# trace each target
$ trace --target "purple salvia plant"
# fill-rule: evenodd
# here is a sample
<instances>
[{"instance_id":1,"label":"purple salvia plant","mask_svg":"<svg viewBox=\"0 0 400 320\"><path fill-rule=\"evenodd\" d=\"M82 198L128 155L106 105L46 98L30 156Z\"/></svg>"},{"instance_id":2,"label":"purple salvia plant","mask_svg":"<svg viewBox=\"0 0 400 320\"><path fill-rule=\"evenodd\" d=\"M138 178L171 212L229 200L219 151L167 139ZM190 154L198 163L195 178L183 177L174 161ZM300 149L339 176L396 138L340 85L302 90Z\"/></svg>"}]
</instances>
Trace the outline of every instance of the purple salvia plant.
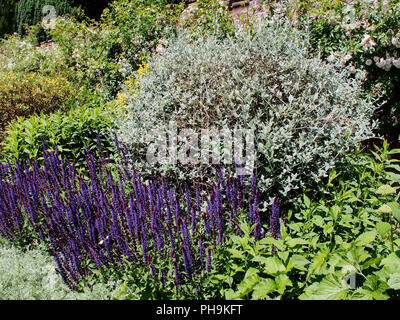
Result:
<instances>
[{"instance_id":1,"label":"purple salvia plant","mask_svg":"<svg viewBox=\"0 0 400 320\"><path fill-rule=\"evenodd\" d=\"M169 257L175 269L176 283L181 283L179 268L185 266L186 273L194 278L197 268L211 270L211 251L205 256L205 239L215 245L222 244L226 231L224 227L229 221L237 226L234 216L244 205L244 184L242 179L224 179L221 168L218 172L219 179L212 192L202 197L200 188L196 187L195 201L192 202L190 188L176 192L162 179L160 183L153 179L146 187L132 168L118 167L116 178L88 151L86 158L88 177L84 179L78 174L74 165L62 160L58 151L54 154L45 152L44 169L31 159L26 163L18 162L0 166L0 234L12 239L26 238L25 217L43 240L51 241L59 271L65 282L71 286L81 277L85 277L91 271L84 268L87 258L98 267L117 267L123 270L126 263L134 263L140 258L151 267L149 251L153 240L155 252L164 252L166 244L176 253ZM257 193L253 193L252 202L249 206L251 219L259 224L258 203ZM201 211L202 201L207 201L205 213ZM186 214L182 215L181 207L186 201ZM203 219L204 228L197 226L198 219ZM228 218L224 213L224 209L232 211ZM122 257L128 257L128 262ZM199 245L194 249L193 244Z\"/></svg>"}]
</instances>

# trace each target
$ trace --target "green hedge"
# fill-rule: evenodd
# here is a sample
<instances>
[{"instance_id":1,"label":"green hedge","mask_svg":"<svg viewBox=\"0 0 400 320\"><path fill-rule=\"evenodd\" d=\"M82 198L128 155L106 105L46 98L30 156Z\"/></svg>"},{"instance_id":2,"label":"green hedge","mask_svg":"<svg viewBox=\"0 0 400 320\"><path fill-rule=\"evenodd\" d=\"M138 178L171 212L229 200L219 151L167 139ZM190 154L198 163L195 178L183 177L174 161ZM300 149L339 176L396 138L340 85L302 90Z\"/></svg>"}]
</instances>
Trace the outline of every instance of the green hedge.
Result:
<instances>
[{"instance_id":1,"label":"green hedge","mask_svg":"<svg viewBox=\"0 0 400 320\"><path fill-rule=\"evenodd\" d=\"M2 37L6 34L11 34L15 31L16 23L16 19L15 12L17 0L0 0L0 37Z\"/></svg>"}]
</instances>

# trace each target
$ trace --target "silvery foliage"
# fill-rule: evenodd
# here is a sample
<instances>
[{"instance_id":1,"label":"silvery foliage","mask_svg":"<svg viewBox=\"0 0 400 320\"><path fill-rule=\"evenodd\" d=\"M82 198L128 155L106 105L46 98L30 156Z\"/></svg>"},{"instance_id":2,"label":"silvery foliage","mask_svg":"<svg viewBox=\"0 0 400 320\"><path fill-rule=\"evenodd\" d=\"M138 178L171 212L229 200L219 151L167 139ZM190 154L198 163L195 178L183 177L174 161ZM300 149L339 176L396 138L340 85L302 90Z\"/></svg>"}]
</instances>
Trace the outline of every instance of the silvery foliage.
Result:
<instances>
[{"instance_id":1,"label":"silvery foliage","mask_svg":"<svg viewBox=\"0 0 400 320\"><path fill-rule=\"evenodd\" d=\"M10 241L0 238L0 300L101 300L105 299L110 300L118 295L120 283L114 282L110 282L106 284L100 283L93 285L91 289L85 288L83 292L72 292L64 283L61 277L56 270L56 264L53 258L46 253L46 249L42 247L34 248L30 248L23 250L15 246Z\"/></svg>"},{"instance_id":2,"label":"silvery foliage","mask_svg":"<svg viewBox=\"0 0 400 320\"><path fill-rule=\"evenodd\" d=\"M139 85L140 90L137 96L129 98L128 114L120 122L119 138L128 145L137 170L142 174L159 173L178 180L186 179L197 182L209 176L208 166L174 164L167 160L157 166L146 163L145 154L151 139L149 130L166 128L169 121L176 121L180 129L223 128L255 129L257 154L256 164L260 187L269 200L278 195L289 200L293 192L311 181L320 179L348 152L354 149L360 141L372 136L372 128L377 125L370 121L373 110L373 101L363 97L359 80L349 78L347 71L310 55L306 34L284 25L262 25L252 34L241 32L234 38L219 41L211 37L192 40L184 33L169 43L162 53L154 57L150 63L150 72L141 78ZM235 166L227 165L223 169L233 174Z\"/></svg>"}]
</instances>

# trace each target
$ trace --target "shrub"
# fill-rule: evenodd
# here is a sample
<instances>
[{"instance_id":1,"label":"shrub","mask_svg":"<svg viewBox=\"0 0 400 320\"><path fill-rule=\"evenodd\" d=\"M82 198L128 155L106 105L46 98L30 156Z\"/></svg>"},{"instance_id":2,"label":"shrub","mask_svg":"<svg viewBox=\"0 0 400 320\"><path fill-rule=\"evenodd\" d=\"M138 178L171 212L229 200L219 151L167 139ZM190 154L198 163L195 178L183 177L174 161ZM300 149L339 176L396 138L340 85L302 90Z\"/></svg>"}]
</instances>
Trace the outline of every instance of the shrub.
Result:
<instances>
[{"instance_id":1,"label":"shrub","mask_svg":"<svg viewBox=\"0 0 400 320\"><path fill-rule=\"evenodd\" d=\"M72 161L80 168L85 164L85 149L87 144L89 150L95 150L97 147L97 135L104 146L105 151L111 149L110 142L110 132L113 127L113 113L105 107L89 108L91 107L83 106L74 109L67 113L57 112L47 116L41 115L34 116L26 119L22 118L14 122L10 125L4 142L2 151L4 156L10 159L15 158L22 160L29 158L35 159L42 163L43 157L43 142L48 150L53 150L56 144L59 151L63 157Z\"/></svg>"},{"instance_id":2,"label":"shrub","mask_svg":"<svg viewBox=\"0 0 400 320\"><path fill-rule=\"evenodd\" d=\"M140 77L149 72L149 68L147 63L142 64L144 65L139 66L138 70L130 75L122 84L122 89L118 93L115 100L112 102L114 107L118 110L125 111L128 109L129 105L128 98L137 95L139 89L138 84Z\"/></svg>"},{"instance_id":3,"label":"shrub","mask_svg":"<svg viewBox=\"0 0 400 320\"><path fill-rule=\"evenodd\" d=\"M108 58L118 58L118 71L119 81L123 80L126 75L131 71L137 70L144 60L148 58L156 49L161 39L168 38L170 34L174 32L174 27L182 10L182 5L167 5L167 0L118 0L110 4L110 7L104 10L101 21L101 25L106 35L106 40L105 44L109 52ZM111 92L114 96L119 88L120 84L112 79L104 79L110 83ZM109 77L114 75L106 75Z\"/></svg>"},{"instance_id":4,"label":"shrub","mask_svg":"<svg viewBox=\"0 0 400 320\"><path fill-rule=\"evenodd\" d=\"M54 28L50 30L51 36L59 51L63 61L65 62L65 72L71 81L80 85L102 90L106 87L114 94L123 78L122 74L118 71L121 67L118 63L119 55L114 46L115 39L109 36L109 33L96 22L88 20L80 21L72 17L57 19Z\"/></svg>"},{"instance_id":5,"label":"shrub","mask_svg":"<svg viewBox=\"0 0 400 320\"><path fill-rule=\"evenodd\" d=\"M160 39L168 36L181 10L174 10L166 5L165 1L145 1L137 0L133 1L121 0L112 4L109 9L105 10L100 21L89 20L84 17L65 16L56 18L53 28L46 31L53 41L46 43L42 43L38 46L36 36L41 27L36 25L29 28L25 37L14 35L2 41L0 48L0 69L5 71L38 72L45 75L61 74L79 87L86 86L104 91L108 98L113 98L119 90L121 84L133 71L137 70L149 54L155 50Z\"/></svg>"},{"instance_id":6,"label":"shrub","mask_svg":"<svg viewBox=\"0 0 400 320\"><path fill-rule=\"evenodd\" d=\"M321 51L324 59L331 59L355 72L359 70L365 72L364 86L372 96L379 97L379 106L375 115L380 121L380 132L387 135L397 146L400 134L400 124L398 120L400 113L399 103L400 97L398 87L400 83L400 5L399 1L388 1L384 0L374 1L342 1L297 1L299 11L298 20L303 24L299 27L310 29L311 35L311 43L316 50Z\"/></svg>"},{"instance_id":7,"label":"shrub","mask_svg":"<svg viewBox=\"0 0 400 320\"><path fill-rule=\"evenodd\" d=\"M25 74L9 72L2 72L0 75L0 130L2 134L6 127L10 122L18 117L27 117L31 115L40 113L47 114L59 109L63 108L70 98L73 91L72 85L65 79L61 77L49 77L32 74L34 73Z\"/></svg>"},{"instance_id":8,"label":"shrub","mask_svg":"<svg viewBox=\"0 0 400 320\"><path fill-rule=\"evenodd\" d=\"M41 46L36 46L35 33L35 29L34 26L24 38L16 34L9 36L5 39L0 40L0 72L10 72L23 73L34 72L45 76L66 75L62 72L65 70L65 62L61 54L61 51L58 45L53 43L49 43Z\"/></svg>"},{"instance_id":9,"label":"shrub","mask_svg":"<svg viewBox=\"0 0 400 320\"><path fill-rule=\"evenodd\" d=\"M121 84L133 71L137 70L146 58L157 46L159 39L168 36L168 31L172 25L175 18L179 11L175 11L166 7L164 1L143 1L137 0L133 1L121 0L111 4L109 9L105 9L100 22L88 20L79 21L72 17L57 19L55 28L49 31L53 40L59 47L68 70L68 74L73 82L104 90L108 98L113 98L119 90Z\"/></svg>"},{"instance_id":10,"label":"shrub","mask_svg":"<svg viewBox=\"0 0 400 320\"><path fill-rule=\"evenodd\" d=\"M351 150L362 140L371 135L370 116L373 110L372 102L361 98L360 82L356 79L348 79L347 72L309 55L306 35L287 27L263 26L254 35L240 34L235 39L217 40L213 38L201 39L192 41L182 34L149 63L150 72L140 78L138 95L128 99L130 104L126 117L121 118L119 138L128 145L137 170L142 174L161 173L178 181L201 181L203 177L210 177L209 166L173 164L170 158L156 166L146 161L147 150L153 138L150 133L152 129L166 130L170 121L175 121L180 129L233 129L238 128L255 130L256 164L261 190L268 195L280 194L290 199L288 193L325 176L328 169L341 159L344 153ZM235 168L226 166L226 170L232 172Z\"/></svg>"},{"instance_id":11,"label":"shrub","mask_svg":"<svg viewBox=\"0 0 400 320\"><path fill-rule=\"evenodd\" d=\"M400 28L400 4L398 0L378 0L374 1L346 0L331 1L301 0L289 0L287 1L270 1L263 6L265 15L270 19L276 19L282 21L291 21L295 23L296 27L310 32L310 43L315 54L321 55L321 59L333 61L339 65L345 66L353 75L360 74L363 78L363 85L367 92L377 99L375 117L380 122L379 132L386 135L393 147L398 147L400 131L399 112L399 103L400 99L398 87L400 78L399 32Z\"/></svg>"}]
</instances>

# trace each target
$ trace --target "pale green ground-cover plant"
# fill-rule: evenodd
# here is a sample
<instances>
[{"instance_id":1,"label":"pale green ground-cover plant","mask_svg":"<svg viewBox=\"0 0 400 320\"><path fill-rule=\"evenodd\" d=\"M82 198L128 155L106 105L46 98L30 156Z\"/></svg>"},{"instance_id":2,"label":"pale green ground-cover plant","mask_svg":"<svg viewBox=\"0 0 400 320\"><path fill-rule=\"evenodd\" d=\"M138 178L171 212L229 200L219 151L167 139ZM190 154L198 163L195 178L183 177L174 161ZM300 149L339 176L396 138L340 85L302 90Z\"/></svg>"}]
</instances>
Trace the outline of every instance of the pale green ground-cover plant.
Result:
<instances>
[{"instance_id":1,"label":"pale green ground-cover plant","mask_svg":"<svg viewBox=\"0 0 400 320\"><path fill-rule=\"evenodd\" d=\"M92 289L87 288L82 292L72 292L64 283L55 269L56 265L53 258L49 255L45 253L42 247L28 248L22 249L17 247L4 239L0 238L0 300L106 300L111 299L118 294L119 290L118 283L99 284L95 284Z\"/></svg>"}]
</instances>

